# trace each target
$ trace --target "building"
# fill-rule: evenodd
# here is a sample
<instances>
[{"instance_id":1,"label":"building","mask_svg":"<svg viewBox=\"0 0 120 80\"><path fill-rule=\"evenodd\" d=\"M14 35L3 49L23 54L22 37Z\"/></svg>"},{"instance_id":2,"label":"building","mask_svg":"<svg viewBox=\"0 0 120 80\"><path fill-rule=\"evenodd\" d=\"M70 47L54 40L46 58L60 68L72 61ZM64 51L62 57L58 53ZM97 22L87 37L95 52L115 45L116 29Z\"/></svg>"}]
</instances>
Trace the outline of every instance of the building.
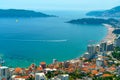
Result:
<instances>
[{"instance_id":1,"label":"building","mask_svg":"<svg viewBox=\"0 0 120 80\"><path fill-rule=\"evenodd\" d=\"M16 79L12 79L15 80L27 80L23 78L14 78Z\"/></svg>"},{"instance_id":2,"label":"building","mask_svg":"<svg viewBox=\"0 0 120 80\"><path fill-rule=\"evenodd\" d=\"M114 49L114 45L113 44L109 44L108 46L107 44L107 51L113 51Z\"/></svg>"},{"instance_id":3,"label":"building","mask_svg":"<svg viewBox=\"0 0 120 80\"><path fill-rule=\"evenodd\" d=\"M97 44L95 50L97 51L95 52L100 52L100 46L101 45Z\"/></svg>"},{"instance_id":4,"label":"building","mask_svg":"<svg viewBox=\"0 0 120 80\"><path fill-rule=\"evenodd\" d=\"M91 54L96 53L96 51L95 47L96 49L95 45L88 45L87 48L87 52Z\"/></svg>"},{"instance_id":5,"label":"building","mask_svg":"<svg viewBox=\"0 0 120 80\"><path fill-rule=\"evenodd\" d=\"M96 60L96 64L97 68L102 67L103 67L104 63L104 60L101 58L97 58Z\"/></svg>"},{"instance_id":6,"label":"building","mask_svg":"<svg viewBox=\"0 0 120 80\"><path fill-rule=\"evenodd\" d=\"M63 62L65 63L63 64L65 68L68 68L70 64L70 62L69 61L65 61L67 62Z\"/></svg>"},{"instance_id":7,"label":"building","mask_svg":"<svg viewBox=\"0 0 120 80\"><path fill-rule=\"evenodd\" d=\"M53 59L53 64L55 64L59 61L57 59Z\"/></svg>"},{"instance_id":8,"label":"building","mask_svg":"<svg viewBox=\"0 0 120 80\"><path fill-rule=\"evenodd\" d=\"M91 58L95 55L96 51L96 45L88 45L87 47L87 51L89 54L89 58Z\"/></svg>"},{"instance_id":9,"label":"building","mask_svg":"<svg viewBox=\"0 0 120 80\"><path fill-rule=\"evenodd\" d=\"M60 78L56 77L52 78L49 80L62 80Z\"/></svg>"},{"instance_id":10,"label":"building","mask_svg":"<svg viewBox=\"0 0 120 80\"><path fill-rule=\"evenodd\" d=\"M69 80L69 75L68 74L64 74L62 75L58 75L58 78L61 80Z\"/></svg>"},{"instance_id":11,"label":"building","mask_svg":"<svg viewBox=\"0 0 120 80\"><path fill-rule=\"evenodd\" d=\"M9 68L5 66L1 66L0 69L0 80L5 79L5 80L9 80Z\"/></svg>"},{"instance_id":12,"label":"building","mask_svg":"<svg viewBox=\"0 0 120 80\"><path fill-rule=\"evenodd\" d=\"M40 65L44 70L46 67L46 63L45 62L41 62Z\"/></svg>"},{"instance_id":13,"label":"building","mask_svg":"<svg viewBox=\"0 0 120 80\"><path fill-rule=\"evenodd\" d=\"M107 50L107 42L101 42L100 45L100 52L106 52Z\"/></svg>"},{"instance_id":14,"label":"building","mask_svg":"<svg viewBox=\"0 0 120 80\"><path fill-rule=\"evenodd\" d=\"M35 80L47 80L45 74L43 73L35 73Z\"/></svg>"},{"instance_id":15,"label":"building","mask_svg":"<svg viewBox=\"0 0 120 80\"><path fill-rule=\"evenodd\" d=\"M30 77L28 76L22 76L14 75L10 78L13 80L26 80Z\"/></svg>"},{"instance_id":16,"label":"building","mask_svg":"<svg viewBox=\"0 0 120 80\"><path fill-rule=\"evenodd\" d=\"M10 77L14 74L14 70L16 69L13 68L9 68L9 73Z\"/></svg>"},{"instance_id":17,"label":"building","mask_svg":"<svg viewBox=\"0 0 120 80\"><path fill-rule=\"evenodd\" d=\"M85 52L83 56L84 58L89 59L90 59L90 53L86 52Z\"/></svg>"}]
</instances>

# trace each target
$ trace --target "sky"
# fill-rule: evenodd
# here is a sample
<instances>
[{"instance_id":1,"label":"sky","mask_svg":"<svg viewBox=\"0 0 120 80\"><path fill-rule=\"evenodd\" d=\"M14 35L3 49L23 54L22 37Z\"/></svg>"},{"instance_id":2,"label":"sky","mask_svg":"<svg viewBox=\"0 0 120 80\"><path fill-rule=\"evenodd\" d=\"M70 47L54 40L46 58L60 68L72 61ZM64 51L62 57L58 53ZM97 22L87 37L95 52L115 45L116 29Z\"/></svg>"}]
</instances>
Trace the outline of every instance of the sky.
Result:
<instances>
[{"instance_id":1,"label":"sky","mask_svg":"<svg viewBox=\"0 0 120 80\"><path fill-rule=\"evenodd\" d=\"M15 9L23 9L38 10L99 10L97 9L102 10L109 9L113 7L118 6L120 5L120 0L0 0L0 9L12 9L10 8Z\"/></svg>"}]
</instances>

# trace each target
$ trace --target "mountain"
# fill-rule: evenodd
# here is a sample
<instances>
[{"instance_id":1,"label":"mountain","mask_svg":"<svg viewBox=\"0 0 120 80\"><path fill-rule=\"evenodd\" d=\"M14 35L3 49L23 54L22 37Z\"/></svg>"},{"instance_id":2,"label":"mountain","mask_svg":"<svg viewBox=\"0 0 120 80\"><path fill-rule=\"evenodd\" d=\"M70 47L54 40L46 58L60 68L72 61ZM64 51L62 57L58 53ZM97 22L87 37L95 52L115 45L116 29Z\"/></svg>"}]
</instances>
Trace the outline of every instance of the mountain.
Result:
<instances>
[{"instance_id":1,"label":"mountain","mask_svg":"<svg viewBox=\"0 0 120 80\"><path fill-rule=\"evenodd\" d=\"M111 26L116 26L120 23L119 20L113 19L112 18L108 19L94 18L83 18L81 19L71 20L66 23L77 24L81 24L85 25L83 24L95 25L108 24L113 25Z\"/></svg>"},{"instance_id":2,"label":"mountain","mask_svg":"<svg viewBox=\"0 0 120 80\"><path fill-rule=\"evenodd\" d=\"M0 9L0 18L13 18L24 17L28 18L29 17L56 17L53 15L48 15L40 12L36 12L31 10L27 10L17 9Z\"/></svg>"},{"instance_id":3,"label":"mountain","mask_svg":"<svg viewBox=\"0 0 120 80\"><path fill-rule=\"evenodd\" d=\"M92 11L87 13L86 15L89 16L104 17L120 17L120 6L118 6L111 9L102 11Z\"/></svg>"}]
</instances>

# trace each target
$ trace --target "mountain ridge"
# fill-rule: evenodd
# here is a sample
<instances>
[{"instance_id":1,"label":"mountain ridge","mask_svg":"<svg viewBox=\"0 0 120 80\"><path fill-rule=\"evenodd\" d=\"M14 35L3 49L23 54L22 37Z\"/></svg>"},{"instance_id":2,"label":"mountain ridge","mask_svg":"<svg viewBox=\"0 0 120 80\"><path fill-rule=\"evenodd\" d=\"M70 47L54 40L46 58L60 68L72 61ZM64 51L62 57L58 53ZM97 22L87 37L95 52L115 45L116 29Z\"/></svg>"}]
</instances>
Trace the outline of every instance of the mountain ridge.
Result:
<instances>
[{"instance_id":1,"label":"mountain ridge","mask_svg":"<svg viewBox=\"0 0 120 80\"><path fill-rule=\"evenodd\" d=\"M120 17L120 6L119 6L112 8L112 9L100 11L91 11L86 14L88 16L103 17Z\"/></svg>"},{"instance_id":2,"label":"mountain ridge","mask_svg":"<svg viewBox=\"0 0 120 80\"><path fill-rule=\"evenodd\" d=\"M119 20L118 20L111 18L107 19L97 18L83 18L79 19L76 19L68 21L67 23L75 24L79 24L86 25L86 24L91 25L96 25L109 24L116 27L119 27L119 23L120 24Z\"/></svg>"},{"instance_id":3,"label":"mountain ridge","mask_svg":"<svg viewBox=\"0 0 120 80\"><path fill-rule=\"evenodd\" d=\"M57 17L53 15L44 14L44 13L31 10L17 9L0 9L0 18L19 18L19 17L23 18L21 17L25 18L26 16L26 18L33 17Z\"/></svg>"}]
</instances>

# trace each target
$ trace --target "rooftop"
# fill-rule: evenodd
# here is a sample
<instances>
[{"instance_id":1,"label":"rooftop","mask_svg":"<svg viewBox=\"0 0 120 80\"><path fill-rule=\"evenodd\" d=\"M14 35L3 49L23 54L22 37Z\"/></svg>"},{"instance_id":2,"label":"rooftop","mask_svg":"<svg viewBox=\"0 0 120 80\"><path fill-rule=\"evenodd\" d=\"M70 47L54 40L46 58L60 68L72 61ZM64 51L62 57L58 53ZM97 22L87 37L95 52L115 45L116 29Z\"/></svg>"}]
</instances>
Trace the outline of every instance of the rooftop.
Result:
<instances>
[{"instance_id":1,"label":"rooftop","mask_svg":"<svg viewBox=\"0 0 120 80\"><path fill-rule=\"evenodd\" d=\"M4 69L9 67L4 66L0 66L0 69Z\"/></svg>"},{"instance_id":2,"label":"rooftop","mask_svg":"<svg viewBox=\"0 0 120 80\"><path fill-rule=\"evenodd\" d=\"M46 62L42 62L39 64L43 64L41 65L46 64Z\"/></svg>"}]
</instances>

